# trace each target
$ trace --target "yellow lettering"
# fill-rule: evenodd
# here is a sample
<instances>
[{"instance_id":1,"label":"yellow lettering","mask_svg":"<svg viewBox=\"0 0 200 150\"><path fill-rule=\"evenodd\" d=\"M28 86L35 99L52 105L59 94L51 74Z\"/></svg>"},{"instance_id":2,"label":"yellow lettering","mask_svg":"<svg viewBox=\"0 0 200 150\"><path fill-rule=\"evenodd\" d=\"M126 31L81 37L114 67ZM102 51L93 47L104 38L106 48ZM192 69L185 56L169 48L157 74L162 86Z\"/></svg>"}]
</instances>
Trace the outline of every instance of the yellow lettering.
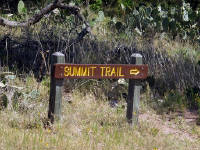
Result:
<instances>
[{"instance_id":1,"label":"yellow lettering","mask_svg":"<svg viewBox=\"0 0 200 150\"><path fill-rule=\"evenodd\" d=\"M101 69L101 75L103 78L104 74L104 69L107 67L100 67Z\"/></svg>"},{"instance_id":2,"label":"yellow lettering","mask_svg":"<svg viewBox=\"0 0 200 150\"><path fill-rule=\"evenodd\" d=\"M81 66L78 68L77 76L82 76L82 70L83 70Z\"/></svg>"},{"instance_id":3,"label":"yellow lettering","mask_svg":"<svg viewBox=\"0 0 200 150\"><path fill-rule=\"evenodd\" d=\"M64 69L64 76L69 76L70 74L70 67L66 66Z\"/></svg>"},{"instance_id":4,"label":"yellow lettering","mask_svg":"<svg viewBox=\"0 0 200 150\"><path fill-rule=\"evenodd\" d=\"M110 76L114 76L112 75L116 76L116 74L115 67L113 67L111 72L110 75Z\"/></svg>"},{"instance_id":5,"label":"yellow lettering","mask_svg":"<svg viewBox=\"0 0 200 150\"><path fill-rule=\"evenodd\" d=\"M89 76L90 74L90 69L87 67L88 74L86 75Z\"/></svg>"},{"instance_id":6,"label":"yellow lettering","mask_svg":"<svg viewBox=\"0 0 200 150\"><path fill-rule=\"evenodd\" d=\"M77 67L75 66L73 66L73 70L71 74L71 76L76 76L78 71Z\"/></svg>"},{"instance_id":7,"label":"yellow lettering","mask_svg":"<svg viewBox=\"0 0 200 150\"><path fill-rule=\"evenodd\" d=\"M131 75L138 75L140 73L140 69L139 71L136 67L135 69L131 69L130 72Z\"/></svg>"},{"instance_id":8,"label":"yellow lettering","mask_svg":"<svg viewBox=\"0 0 200 150\"><path fill-rule=\"evenodd\" d=\"M106 67L105 77L106 76L110 76L111 68L110 67Z\"/></svg>"},{"instance_id":9,"label":"yellow lettering","mask_svg":"<svg viewBox=\"0 0 200 150\"><path fill-rule=\"evenodd\" d=\"M94 76L94 69L98 68L96 67L90 67L92 70L92 76Z\"/></svg>"},{"instance_id":10,"label":"yellow lettering","mask_svg":"<svg viewBox=\"0 0 200 150\"><path fill-rule=\"evenodd\" d=\"M119 76L123 77L124 75L122 73L122 68L120 66L119 71Z\"/></svg>"},{"instance_id":11,"label":"yellow lettering","mask_svg":"<svg viewBox=\"0 0 200 150\"><path fill-rule=\"evenodd\" d=\"M94 76L95 74L95 70L98 68L95 66L65 66L64 69L64 76L68 77L69 76ZM99 67L101 75L101 77L108 76L108 77L115 76L122 77L126 76L122 73L122 67L115 67L108 66L104 67ZM130 72L130 74L136 74L134 75L138 74L139 71L136 69L131 69Z\"/></svg>"},{"instance_id":12,"label":"yellow lettering","mask_svg":"<svg viewBox=\"0 0 200 150\"><path fill-rule=\"evenodd\" d=\"M88 71L86 70L88 70L86 66L84 69L83 67L83 70L82 73L83 71L82 76L86 76Z\"/></svg>"}]
</instances>

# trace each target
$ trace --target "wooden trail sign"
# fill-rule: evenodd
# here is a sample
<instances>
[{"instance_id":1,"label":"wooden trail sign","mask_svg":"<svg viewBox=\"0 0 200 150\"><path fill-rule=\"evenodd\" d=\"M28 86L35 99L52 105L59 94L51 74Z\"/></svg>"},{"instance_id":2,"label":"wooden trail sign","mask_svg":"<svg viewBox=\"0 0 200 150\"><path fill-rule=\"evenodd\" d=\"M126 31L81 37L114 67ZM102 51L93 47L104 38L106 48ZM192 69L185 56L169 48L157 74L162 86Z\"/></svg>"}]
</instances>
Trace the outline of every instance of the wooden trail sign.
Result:
<instances>
[{"instance_id":1,"label":"wooden trail sign","mask_svg":"<svg viewBox=\"0 0 200 150\"><path fill-rule=\"evenodd\" d=\"M121 64L56 64L54 65L55 69L55 72L54 77L58 79L67 78L92 78L96 79L115 78L119 78L138 79L145 79L147 76L148 71L148 67L147 65L143 65Z\"/></svg>"},{"instance_id":2,"label":"wooden trail sign","mask_svg":"<svg viewBox=\"0 0 200 150\"><path fill-rule=\"evenodd\" d=\"M56 120L61 120L62 93L63 79L66 78L70 79L77 78L86 78L84 79L92 78L96 79L115 78L125 78L129 79L128 95L127 100L127 110L126 115L128 122L132 124L133 121L136 125L138 122L139 110L140 96L140 92L142 79L146 79L148 72L148 66L143 64L142 59L142 55L136 53L131 55L131 64L65 64L65 55L59 52L52 53L51 66L51 74L50 93L49 104L48 117L52 124Z\"/></svg>"}]
</instances>

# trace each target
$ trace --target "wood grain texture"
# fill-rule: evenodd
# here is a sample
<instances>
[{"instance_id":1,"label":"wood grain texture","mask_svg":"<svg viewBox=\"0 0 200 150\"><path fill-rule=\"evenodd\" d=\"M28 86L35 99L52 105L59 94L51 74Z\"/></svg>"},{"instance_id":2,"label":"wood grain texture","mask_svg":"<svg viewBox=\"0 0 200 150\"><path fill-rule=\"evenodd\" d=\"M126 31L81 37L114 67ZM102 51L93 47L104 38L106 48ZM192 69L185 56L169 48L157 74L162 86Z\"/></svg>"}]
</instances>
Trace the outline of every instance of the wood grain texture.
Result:
<instances>
[{"instance_id":1,"label":"wood grain texture","mask_svg":"<svg viewBox=\"0 0 200 150\"><path fill-rule=\"evenodd\" d=\"M128 122L128 123L132 124L133 122L135 126L136 125L138 124L139 111L140 97L141 81L130 79L129 82L128 92L127 103L127 111L126 115ZM138 54L135 54L131 55L131 63L134 64L138 65L142 65L143 61L142 63L142 55Z\"/></svg>"},{"instance_id":2,"label":"wood grain texture","mask_svg":"<svg viewBox=\"0 0 200 150\"><path fill-rule=\"evenodd\" d=\"M59 52L56 52L52 54L51 65L51 76L50 89L49 106L48 117L50 120L52 124L53 122L61 119L61 115L62 97L62 93L63 79L58 79L54 78L54 73L55 71L53 65L59 63L63 63L65 62L65 58L64 54L63 54Z\"/></svg>"}]
</instances>

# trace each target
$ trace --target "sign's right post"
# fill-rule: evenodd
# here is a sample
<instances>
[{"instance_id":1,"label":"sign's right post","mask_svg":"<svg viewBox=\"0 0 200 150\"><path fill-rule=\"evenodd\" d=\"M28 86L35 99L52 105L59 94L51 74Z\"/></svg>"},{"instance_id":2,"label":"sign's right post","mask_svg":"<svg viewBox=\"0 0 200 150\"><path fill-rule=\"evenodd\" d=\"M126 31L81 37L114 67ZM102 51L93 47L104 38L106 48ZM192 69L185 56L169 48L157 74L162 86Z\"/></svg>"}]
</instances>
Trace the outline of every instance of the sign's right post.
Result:
<instances>
[{"instance_id":1,"label":"sign's right post","mask_svg":"<svg viewBox=\"0 0 200 150\"><path fill-rule=\"evenodd\" d=\"M129 124L130 122L130 124L134 123L135 125L138 124L139 109L140 97L141 81L139 80L129 79L128 95L127 102L127 112L126 116ZM139 65L143 64L142 59L142 55L138 53L135 53L131 55L131 64Z\"/></svg>"}]
</instances>

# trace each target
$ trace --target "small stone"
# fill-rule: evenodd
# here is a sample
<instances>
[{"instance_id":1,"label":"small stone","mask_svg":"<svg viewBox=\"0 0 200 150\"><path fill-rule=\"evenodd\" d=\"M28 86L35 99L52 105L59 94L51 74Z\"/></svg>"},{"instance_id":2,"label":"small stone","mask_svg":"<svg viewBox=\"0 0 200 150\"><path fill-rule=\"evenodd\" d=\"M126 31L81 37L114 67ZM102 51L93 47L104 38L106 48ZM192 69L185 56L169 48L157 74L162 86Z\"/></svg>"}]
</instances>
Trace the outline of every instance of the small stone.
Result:
<instances>
[{"instance_id":1,"label":"small stone","mask_svg":"<svg viewBox=\"0 0 200 150\"><path fill-rule=\"evenodd\" d=\"M115 99L116 100L110 100L109 103L111 107L117 107L119 102L119 101Z\"/></svg>"}]
</instances>

